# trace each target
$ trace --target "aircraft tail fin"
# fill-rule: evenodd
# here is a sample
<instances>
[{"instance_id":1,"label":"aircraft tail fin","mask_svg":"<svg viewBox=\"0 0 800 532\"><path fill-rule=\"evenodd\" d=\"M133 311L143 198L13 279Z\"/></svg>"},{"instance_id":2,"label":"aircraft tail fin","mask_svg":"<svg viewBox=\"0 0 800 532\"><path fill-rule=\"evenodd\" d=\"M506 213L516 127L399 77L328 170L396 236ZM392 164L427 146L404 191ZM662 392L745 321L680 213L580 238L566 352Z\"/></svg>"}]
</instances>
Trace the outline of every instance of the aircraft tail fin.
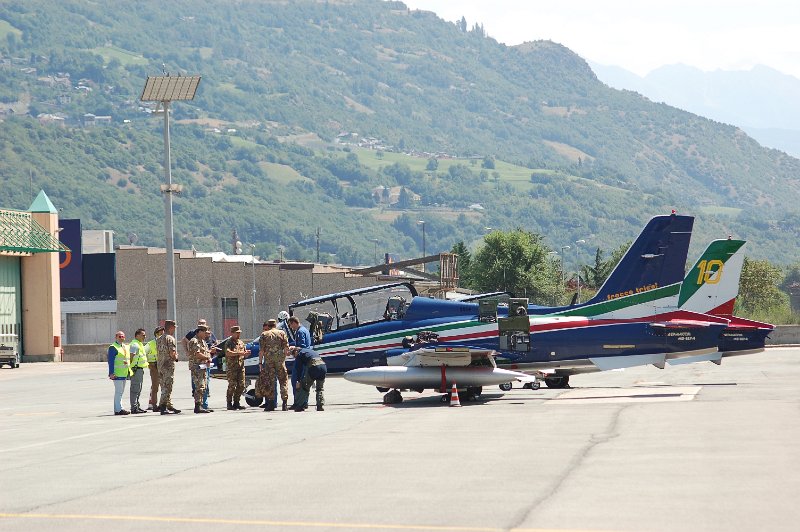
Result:
<instances>
[{"instance_id":1,"label":"aircraft tail fin","mask_svg":"<svg viewBox=\"0 0 800 532\"><path fill-rule=\"evenodd\" d=\"M712 241L687 274L681 286L678 302L679 309L709 314L728 318L732 318L735 301L738 293L744 258L744 240L735 240L730 238Z\"/></svg>"},{"instance_id":2,"label":"aircraft tail fin","mask_svg":"<svg viewBox=\"0 0 800 532\"><path fill-rule=\"evenodd\" d=\"M653 217L647 224L593 298L586 304L592 304L627 296L643 290L649 290L679 283L683 280L684 267L687 258L694 217L674 214Z\"/></svg>"}]
</instances>

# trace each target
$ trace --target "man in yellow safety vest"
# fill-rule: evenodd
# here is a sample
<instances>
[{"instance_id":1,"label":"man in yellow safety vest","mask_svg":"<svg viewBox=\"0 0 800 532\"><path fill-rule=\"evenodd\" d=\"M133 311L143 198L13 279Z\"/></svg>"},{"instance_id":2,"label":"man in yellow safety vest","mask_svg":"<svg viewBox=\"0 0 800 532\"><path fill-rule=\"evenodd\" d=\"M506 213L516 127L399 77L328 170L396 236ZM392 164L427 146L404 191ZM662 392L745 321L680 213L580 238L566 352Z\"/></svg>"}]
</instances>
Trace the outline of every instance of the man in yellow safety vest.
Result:
<instances>
[{"instance_id":1,"label":"man in yellow safety vest","mask_svg":"<svg viewBox=\"0 0 800 532\"><path fill-rule=\"evenodd\" d=\"M114 411L115 415L129 415L129 411L122 409L121 402L122 396L124 392L126 381L131 377L130 358L128 348L125 344L125 335L123 331L118 331L115 335L115 341L109 345L107 356L109 368L109 379L113 381L115 389L114 402Z\"/></svg>"},{"instance_id":2,"label":"man in yellow safety vest","mask_svg":"<svg viewBox=\"0 0 800 532\"><path fill-rule=\"evenodd\" d=\"M149 370L151 383L150 396L148 410L153 410L158 412L158 400L159 378L157 359L157 348L156 341L164 332L164 326L159 326L154 331L154 338L145 345L145 349Z\"/></svg>"},{"instance_id":3,"label":"man in yellow safety vest","mask_svg":"<svg viewBox=\"0 0 800 532\"><path fill-rule=\"evenodd\" d=\"M131 414L147 413L145 409L141 409L139 402L141 393L143 386L144 373L148 366L148 362L143 341L146 337L146 333L144 329L140 328L135 331L134 340L132 340L128 347L130 355L131 376L130 398Z\"/></svg>"}]
</instances>

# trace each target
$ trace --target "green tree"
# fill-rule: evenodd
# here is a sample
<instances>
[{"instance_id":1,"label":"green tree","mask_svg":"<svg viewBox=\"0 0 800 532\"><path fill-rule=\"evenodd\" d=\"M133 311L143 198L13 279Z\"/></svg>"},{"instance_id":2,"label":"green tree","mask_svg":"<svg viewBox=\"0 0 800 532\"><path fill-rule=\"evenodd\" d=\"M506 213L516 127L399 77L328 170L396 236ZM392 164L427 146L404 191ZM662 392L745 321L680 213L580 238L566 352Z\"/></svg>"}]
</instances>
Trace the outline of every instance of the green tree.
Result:
<instances>
[{"instance_id":1,"label":"green tree","mask_svg":"<svg viewBox=\"0 0 800 532\"><path fill-rule=\"evenodd\" d=\"M439 164L438 159L431 157L428 161L426 166L426 170L429 171L436 171L438 168Z\"/></svg>"},{"instance_id":2,"label":"green tree","mask_svg":"<svg viewBox=\"0 0 800 532\"><path fill-rule=\"evenodd\" d=\"M462 240L453 245L450 252L458 255L458 262L459 284L461 287L470 288L472 284L470 272L471 260L472 259L470 251Z\"/></svg>"},{"instance_id":3,"label":"green tree","mask_svg":"<svg viewBox=\"0 0 800 532\"><path fill-rule=\"evenodd\" d=\"M492 170L495 169L495 163L494 159L490 156L485 156L482 163L482 168L488 169Z\"/></svg>"},{"instance_id":4,"label":"green tree","mask_svg":"<svg viewBox=\"0 0 800 532\"><path fill-rule=\"evenodd\" d=\"M768 260L755 260L745 257L740 282L739 296L736 304L745 312L749 313L762 312L785 304L786 296L778 289L778 284L784 279L780 268L771 264Z\"/></svg>"},{"instance_id":5,"label":"green tree","mask_svg":"<svg viewBox=\"0 0 800 532\"><path fill-rule=\"evenodd\" d=\"M413 201L411 196L405 187L401 187L401 189L398 198L397 207L403 209L407 209L413 207Z\"/></svg>"},{"instance_id":6,"label":"green tree","mask_svg":"<svg viewBox=\"0 0 800 532\"><path fill-rule=\"evenodd\" d=\"M596 290L601 286L608 276L613 265L610 261L604 260L603 255L603 251L598 247L596 250L594 265L583 265L581 268L581 281L584 285Z\"/></svg>"},{"instance_id":7,"label":"green tree","mask_svg":"<svg viewBox=\"0 0 800 532\"><path fill-rule=\"evenodd\" d=\"M604 253L599 247L596 250L595 260L593 265L583 265L581 268L581 284L595 290L600 288L625 254L630 246L632 242L628 241L612 251L609 259L603 259Z\"/></svg>"},{"instance_id":8,"label":"green tree","mask_svg":"<svg viewBox=\"0 0 800 532\"><path fill-rule=\"evenodd\" d=\"M543 245L541 235L519 229L509 231L494 231L484 238L484 244L472 258L470 267L473 288L483 291L492 291L497 290L508 291L519 296L526 296L539 303L550 304L560 289L560 283L558 271L554 261L548 259L548 249Z\"/></svg>"}]
</instances>

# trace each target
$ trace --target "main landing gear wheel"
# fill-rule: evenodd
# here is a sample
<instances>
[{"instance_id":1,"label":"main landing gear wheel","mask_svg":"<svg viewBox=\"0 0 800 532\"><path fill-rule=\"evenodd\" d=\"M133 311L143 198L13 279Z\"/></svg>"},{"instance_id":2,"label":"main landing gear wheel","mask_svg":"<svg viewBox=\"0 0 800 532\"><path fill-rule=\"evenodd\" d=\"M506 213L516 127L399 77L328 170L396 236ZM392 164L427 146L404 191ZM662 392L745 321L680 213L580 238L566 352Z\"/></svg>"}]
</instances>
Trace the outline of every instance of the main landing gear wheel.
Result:
<instances>
[{"instance_id":1,"label":"main landing gear wheel","mask_svg":"<svg viewBox=\"0 0 800 532\"><path fill-rule=\"evenodd\" d=\"M512 390L513 386L514 385L510 382L506 383L504 383L499 385L499 389L505 392Z\"/></svg>"},{"instance_id":2,"label":"main landing gear wheel","mask_svg":"<svg viewBox=\"0 0 800 532\"><path fill-rule=\"evenodd\" d=\"M536 390L540 389L541 384L538 380L530 384L530 389L532 390Z\"/></svg>"},{"instance_id":3,"label":"main landing gear wheel","mask_svg":"<svg viewBox=\"0 0 800 532\"><path fill-rule=\"evenodd\" d=\"M477 400L482 393L482 387L467 387L465 394L465 401L473 402Z\"/></svg>"},{"instance_id":4,"label":"main landing gear wheel","mask_svg":"<svg viewBox=\"0 0 800 532\"><path fill-rule=\"evenodd\" d=\"M256 407L260 406L263 402L263 398L256 396L254 388L248 389L244 395L245 402L252 407Z\"/></svg>"},{"instance_id":5,"label":"main landing gear wheel","mask_svg":"<svg viewBox=\"0 0 800 532\"><path fill-rule=\"evenodd\" d=\"M562 389L569 388L569 376L563 376L561 377L553 377L545 378L545 383L548 388L558 389Z\"/></svg>"},{"instance_id":6,"label":"main landing gear wheel","mask_svg":"<svg viewBox=\"0 0 800 532\"><path fill-rule=\"evenodd\" d=\"M397 390L392 390L385 394L383 398L383 403L387 405L393 404L397 404L402 403L403 399L402 394Z\"/></svg>"}]
</instances>

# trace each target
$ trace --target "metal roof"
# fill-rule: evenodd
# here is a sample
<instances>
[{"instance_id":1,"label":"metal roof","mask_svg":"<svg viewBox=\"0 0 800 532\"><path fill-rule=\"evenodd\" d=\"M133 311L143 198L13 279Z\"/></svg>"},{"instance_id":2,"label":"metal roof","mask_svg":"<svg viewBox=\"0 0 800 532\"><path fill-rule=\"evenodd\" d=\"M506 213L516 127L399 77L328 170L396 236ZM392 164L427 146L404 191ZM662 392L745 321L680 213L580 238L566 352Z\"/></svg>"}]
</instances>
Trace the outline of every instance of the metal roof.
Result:
<instances>
[{"instance_id":1,"label":"metal roof","mask_svg":"<svg viewBox=\"0 0 800 532\"><path fill-rule=\"evenodd\" d=\"M63 245L56 236L52 235L32 218L31 214L27 212L0 210L0 251L26 253L57 252L70 252L69 248Z\"/></svg>"}]
</instances>

